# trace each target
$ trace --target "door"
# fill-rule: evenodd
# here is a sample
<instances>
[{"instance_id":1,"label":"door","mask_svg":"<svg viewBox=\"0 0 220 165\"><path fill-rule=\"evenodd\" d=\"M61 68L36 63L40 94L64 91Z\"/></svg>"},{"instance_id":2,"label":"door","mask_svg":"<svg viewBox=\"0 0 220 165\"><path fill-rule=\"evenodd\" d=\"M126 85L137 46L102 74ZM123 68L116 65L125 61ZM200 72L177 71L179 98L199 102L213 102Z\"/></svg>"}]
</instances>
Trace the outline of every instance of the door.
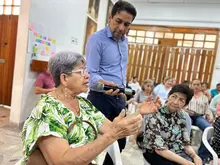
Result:
<instances>
[{"instance_id":1,"label":"door","mask_svg":"<svg viewBox=\"0 0 220 165\"><path fill-rule=\"evenodd\" d=\"M17 34L18 16L14 15L1 15L0 18L0 104L6 105L9 106L11 105L11 98L12 90L13 74L15 57L16 41Z\"/></svg>"}]
</instances>

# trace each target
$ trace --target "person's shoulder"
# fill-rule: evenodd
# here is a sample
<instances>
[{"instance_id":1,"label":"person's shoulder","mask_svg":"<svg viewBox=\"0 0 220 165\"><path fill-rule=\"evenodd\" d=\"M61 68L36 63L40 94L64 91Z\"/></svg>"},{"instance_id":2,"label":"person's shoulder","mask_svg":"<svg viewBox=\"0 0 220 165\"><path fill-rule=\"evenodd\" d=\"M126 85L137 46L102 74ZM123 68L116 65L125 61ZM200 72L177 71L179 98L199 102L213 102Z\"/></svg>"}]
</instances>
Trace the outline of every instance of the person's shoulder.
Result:
<instances>
[{"instance_id":1,"label":"person's shoulder","mask_svg":"<svg viewBox=\"0 0 220 165\"><path fill-rule=\"evenodd\" d=\"M215 93L217 90L218 89L211 89L211 93Z\"/></svg>"},{"instance_id":2,"label":"person's shoulder","mask_svg":"<svg viewBox=\"0 0 220 165\"><path fill-rule=\"evenodd\" d=\"M47 76L45 72L41 72L41 74L40 72L37 78L45 78Z\"/></svg>"},{"instance_id":3,"label":"person's shoulder","mask_svg":"<svg viewBox=\"0 0 220 165\"><path fill-rule=\"evenodd\" d=\"M100 38L106 38L107 36L106 28L104 28L102 29L98 31L97 31L91 35L89 39L91 40L95 40L99 41Z\"/></svg>"},{"instance_id":4,"label":"person's shoulder","mask_svg":"<svg viewBox=\"0 0 220 165\"><path fill-rule=\"evenodd\" d=\"M48 114L51 112L47 111L51 108L48 108L50 104L51 106L53 101L50 96L43 94L36 104L32 111L30 116L34 118L38 118L37 119L41 118L42 114Z\"/></svg>"}]
</instances>

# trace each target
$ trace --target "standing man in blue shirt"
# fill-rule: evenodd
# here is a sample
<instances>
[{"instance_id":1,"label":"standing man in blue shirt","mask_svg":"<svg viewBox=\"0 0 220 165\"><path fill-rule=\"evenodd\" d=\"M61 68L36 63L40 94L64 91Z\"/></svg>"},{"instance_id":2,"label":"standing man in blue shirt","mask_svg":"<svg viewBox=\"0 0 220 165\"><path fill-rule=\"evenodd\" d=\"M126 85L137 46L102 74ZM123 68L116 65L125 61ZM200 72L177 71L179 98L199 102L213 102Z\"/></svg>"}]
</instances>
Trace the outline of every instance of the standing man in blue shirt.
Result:
<instances>
[{"instance_id":1,"label":"standing man in blue shirt","mask_svg":"<svg viewBox=\"0 0 220 165\"><path fill-rule=\"evenodd\" d=\"M98 91L93 87L98 83L100 83L111 86L117 86L125 89L126 83L126 68L128 60L128 41L125 35L128 31L131 24L135 18L137 13L135 7L131 4L125 1L118 1L113 7L111 13L109 17L109 25L105 28L93 34L89 39L86 46L86 52L87 68L90 75L89 84L90 91L88 97L88 98L93 104L97 108L109 119L112 121L120 114L121 110L125 108L126 104L125 98L121 96L119 90ZM120 150L124 149L126 142L126 138L118 140L119 144ZM113 164L111 160L107 154L104 164L112 165Z\"/></svg>"}]
</instances>

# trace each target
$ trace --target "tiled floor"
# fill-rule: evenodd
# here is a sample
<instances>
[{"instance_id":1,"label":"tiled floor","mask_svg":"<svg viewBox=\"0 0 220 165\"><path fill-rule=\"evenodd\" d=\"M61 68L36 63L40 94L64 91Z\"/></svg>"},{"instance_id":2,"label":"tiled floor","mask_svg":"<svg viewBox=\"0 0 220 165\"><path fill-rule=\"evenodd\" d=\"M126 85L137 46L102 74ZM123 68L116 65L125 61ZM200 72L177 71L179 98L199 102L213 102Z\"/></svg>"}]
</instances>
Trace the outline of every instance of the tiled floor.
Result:
<instances>
[{"instance_id":1,"label":"tiled floor","mask_svg":"<svg viewBox=\"0 0 220 165\"><path fill-rule=\"evenodd\" d=\"M8 125L10 110L1 106L0 107L0 165L13 165L20 159L21 155L21 145L20 130L12 127L9 127Z\"/></svg>"}]
</instances>

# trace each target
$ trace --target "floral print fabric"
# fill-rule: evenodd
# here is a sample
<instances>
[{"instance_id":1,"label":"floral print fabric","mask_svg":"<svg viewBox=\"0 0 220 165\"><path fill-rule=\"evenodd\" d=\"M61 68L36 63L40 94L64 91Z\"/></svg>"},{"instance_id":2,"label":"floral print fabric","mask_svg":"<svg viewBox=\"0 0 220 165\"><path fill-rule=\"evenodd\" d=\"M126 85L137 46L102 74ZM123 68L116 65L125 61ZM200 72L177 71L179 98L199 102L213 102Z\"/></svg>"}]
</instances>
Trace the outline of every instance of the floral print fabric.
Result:
<instances>
[{"instance_id":1,"label":"floral print fabric","mask_svg":"<svg viewBox=\"0 0 220 165\"><path fill-rule=\"evenodd\" d=\"M80 116L75 116L73 112L66 107L60 102L51 96L45 95L40 99L29 117L26 121L23 128L22 134L23 148L23 152L24 156L22 165L27 163L25 163L32 152L38 148L36 144L37 140L41 137L50 135L66 139L69 143L70 147L76 147L81 146L90 142L94 141L95 137L95 133L92 127L88 124L84 122L77 122L72 129L73 130L68 131L69 126L77 121L87 120L96 128L96 132L103 123L106 117L99 111L87 100L81 97L77 97L79 102L80 112Z\"/></svg>"},{"instance_id":2,"label":"floral print fabric","mask_svg":"<svg viewBox=\"0 0 220 165\"><path fill-rule=\"evenodd\" d=\"M145 121L145 127L143 143L143 148L149 152L154 152L155 149L163 150L167 149L177 153L183 152L184 146L189 145L190 141L188 133L186 127L186 121L185 114L181 111L173 112L169 112L168 108L165 106L163 106L154 114L147 115L147 117Z\"/></svg>"}]
</instances>

